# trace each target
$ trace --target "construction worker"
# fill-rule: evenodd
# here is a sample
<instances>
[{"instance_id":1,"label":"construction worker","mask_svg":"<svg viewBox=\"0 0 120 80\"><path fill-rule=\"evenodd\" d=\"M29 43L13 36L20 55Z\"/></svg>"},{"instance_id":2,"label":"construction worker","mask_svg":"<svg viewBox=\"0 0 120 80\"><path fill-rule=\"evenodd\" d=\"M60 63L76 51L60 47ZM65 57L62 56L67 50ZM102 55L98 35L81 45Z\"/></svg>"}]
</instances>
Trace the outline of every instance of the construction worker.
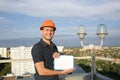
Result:
<instances>
[{"instance_id":1,"label":"construction worker","mask_svg":"<svg viewBox=\"0 0 120 80\"><path fill-rule=\"evenodd\" d=\"M41 40L33 46L32 51L31 51L33 59L35 66L35 68L36 72L34 76L35 80L59 80L58 74L59 75L61 75L70 73L74 71L74 69L69 69L58 71L59 70L54 70L54 58L56 58L60 56L60 53L59 55L58 50L56 46L51 40L53 38L56 28L56 27L53 21L51 20L45 20L41 26L40 29L40 33L41 31L42 36Z\"/></svg>"}]
</instances>

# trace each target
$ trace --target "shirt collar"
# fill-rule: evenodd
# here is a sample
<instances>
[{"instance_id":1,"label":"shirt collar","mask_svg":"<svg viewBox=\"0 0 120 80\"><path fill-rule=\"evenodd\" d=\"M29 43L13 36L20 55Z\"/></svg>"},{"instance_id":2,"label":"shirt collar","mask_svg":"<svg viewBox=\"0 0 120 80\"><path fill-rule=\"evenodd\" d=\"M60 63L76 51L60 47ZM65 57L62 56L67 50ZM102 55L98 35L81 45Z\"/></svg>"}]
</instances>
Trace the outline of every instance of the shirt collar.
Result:
<instances>
[{"instance_id":1,"label":"shirt collar","mask_svg":"<svg viewBox=\"0 0 120 80\"><path fill-rule=\"evenodd\" d=\"M49 46L46 42L42 41L44 40L42 38L40 41L42 45L46 46L45 47ZM54 45L52 41L51 42L50 46L52 46Z\"/></svg>"}]
</instances>

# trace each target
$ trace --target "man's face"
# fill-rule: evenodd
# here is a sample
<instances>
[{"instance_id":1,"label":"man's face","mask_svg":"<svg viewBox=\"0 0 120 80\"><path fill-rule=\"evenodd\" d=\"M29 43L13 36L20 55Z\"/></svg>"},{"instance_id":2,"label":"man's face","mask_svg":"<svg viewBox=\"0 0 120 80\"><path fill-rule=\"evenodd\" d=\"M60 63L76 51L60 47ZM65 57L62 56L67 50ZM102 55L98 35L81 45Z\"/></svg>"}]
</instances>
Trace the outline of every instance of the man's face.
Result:
<instances>
[{"instance_id":1,"label":"man's face","mask_svg":"<svg viewBox=\"0 0 120 80\"><path fill-rule=\"evenodd\" d=\"M54 28L48 27L44 27L43 30L41 30L42 37L47 40L51 40L54 35L55 31Z\"/></svg>"}]
</instances>

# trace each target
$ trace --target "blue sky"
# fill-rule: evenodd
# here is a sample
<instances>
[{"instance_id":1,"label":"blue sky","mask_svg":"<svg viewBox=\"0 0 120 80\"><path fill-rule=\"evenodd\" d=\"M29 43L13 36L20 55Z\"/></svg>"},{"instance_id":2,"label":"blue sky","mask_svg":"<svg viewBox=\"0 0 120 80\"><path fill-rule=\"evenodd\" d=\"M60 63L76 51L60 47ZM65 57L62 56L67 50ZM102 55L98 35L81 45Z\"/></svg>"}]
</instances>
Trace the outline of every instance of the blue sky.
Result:
<instances>
[{"instance_id":1,"label":"blue sky","mask_svg":"<svg viewBox=\"0 0 120 80\"><path fill-rule=\"evenodd\" d=\"M27 38L39 37L41 36L39 30L39 28L42 22L46 19L52 19L55 23L57 27L56 33L55 36L57 38L68 40L71 38L78 38L77 34L77 29L79 25L85 25L87 30L87 34L89 34L85 37L96 37L95 33L96 33L97 26L100 24L105 24L107 27L109 35L107 37L111 38L114 37L120 40L120 35L119 37L120 31L120 0L0 0L0 40L10 39Z\"/></svg>"}]
</instances>

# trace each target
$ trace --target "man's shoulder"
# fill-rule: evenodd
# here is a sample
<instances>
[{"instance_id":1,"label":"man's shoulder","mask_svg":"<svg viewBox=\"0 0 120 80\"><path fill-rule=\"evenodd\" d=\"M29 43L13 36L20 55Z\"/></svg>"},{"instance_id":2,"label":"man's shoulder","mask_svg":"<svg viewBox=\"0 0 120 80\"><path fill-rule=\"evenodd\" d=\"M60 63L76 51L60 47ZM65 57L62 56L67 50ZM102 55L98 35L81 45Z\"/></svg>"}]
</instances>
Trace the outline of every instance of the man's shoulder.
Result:
<instances>
[{"instance_id":1,"label":"man's shoulder","mask_svg":"<svg viewBox=\"0 0 120 80\"><path fill-rule=\"evenodd\" d=\"M36 43L33 45L36 46L40 45L40 41Z\"/></svg>"},{"instance_id":2,"label":"man's shoulder","mask_svg":"<svg viewBox=\"0 0 120 80\"><path fill-rule=\"evenodd\" d=\"M37 48L41 46L40 40L39 42L35 43L33 46L33 48Z\"/></svg>"},{"instance_id":3,"label":"man's shoulder","mask_svg":"<svg viewBox=\"0 0 120 80\"><path fill-rule=\"evenodd\" d=\"M34 54L40 51L41 49L42 51L41 47L42 49L41 44L40 42L36 42L38 43L34 44L31 51L32 51L32 55L34 52Z\"/></svg>"}]
</instances>

